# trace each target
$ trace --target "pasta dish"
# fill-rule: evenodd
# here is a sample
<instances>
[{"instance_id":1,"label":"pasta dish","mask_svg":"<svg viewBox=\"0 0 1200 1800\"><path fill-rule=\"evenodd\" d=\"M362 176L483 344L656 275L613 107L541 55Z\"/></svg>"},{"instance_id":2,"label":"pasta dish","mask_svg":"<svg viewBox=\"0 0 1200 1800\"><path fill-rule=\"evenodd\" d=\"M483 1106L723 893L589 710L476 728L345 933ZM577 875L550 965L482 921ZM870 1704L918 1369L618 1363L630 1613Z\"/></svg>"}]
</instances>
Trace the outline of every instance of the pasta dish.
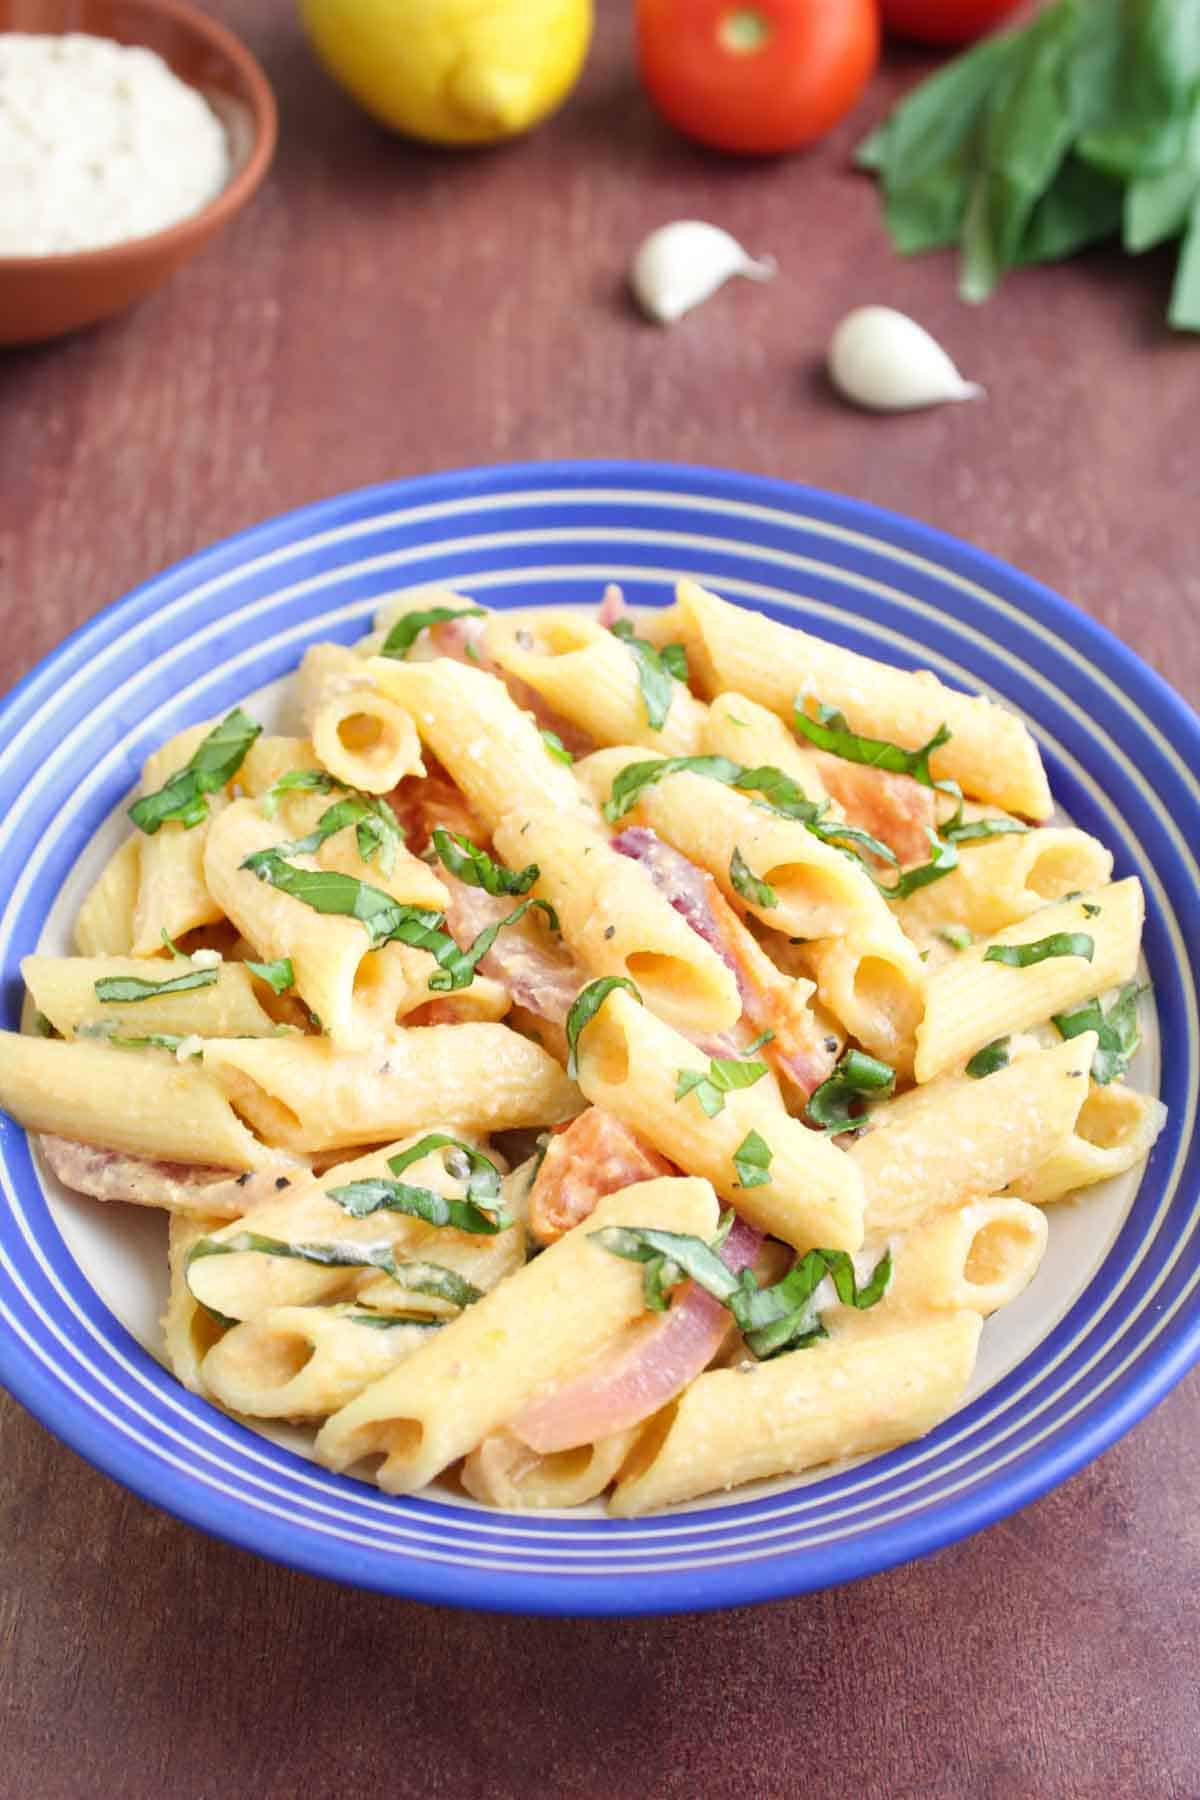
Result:
<instances>
[{"instance_id":1,"label":"pasta dish","mask_svg":"<svg viewBox=\"0 0 1200 1800\"><path fill-rule=\"evenodd\" d=\"M32 1134L49 1172L77 1193L166 1211L170 1284L161 1351L180 1383L248 1423L303 1422L319 1462L406 1494L431 1484L500 1508L565 1508L600 1498L620 1517L895 1446L930 1431L963 1400L986 1319L1030 1285L1047 1246L1047 1207L1142 1162L1164 1122L1164 1108L1125 1079L1139 1043L1141 890L1093 835L1058 823L1035 740L1002 705L850 652L681 580L671 607L633 614L612 586L594 613L549 606L491 612L444 588L392 596L360 643L312 645L292 682L295 733L271 735L241 707L181 732L149 756L123 841L81 905L72 956L27 956L25 1029L0 1034L0 1105Z\"/></svg>"}]
</instances>

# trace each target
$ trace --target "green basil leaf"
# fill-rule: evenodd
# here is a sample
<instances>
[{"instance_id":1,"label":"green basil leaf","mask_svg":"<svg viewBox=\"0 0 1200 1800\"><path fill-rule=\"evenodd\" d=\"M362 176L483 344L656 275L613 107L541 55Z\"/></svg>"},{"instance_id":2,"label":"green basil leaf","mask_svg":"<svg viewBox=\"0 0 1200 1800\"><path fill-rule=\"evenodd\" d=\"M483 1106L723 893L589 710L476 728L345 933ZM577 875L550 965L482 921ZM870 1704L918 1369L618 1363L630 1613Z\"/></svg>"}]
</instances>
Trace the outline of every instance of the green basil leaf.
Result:
<instances>
[{"instance_id":1,"label":"green basil leaf","mask_svg":"<svg viewBox=\"0 0 1200 1800\"><path fill-rule=\"evenodd\" d=\"M245 1230L228 1239L202 1238L188 1251L185 1261L185 1281L194 1263L210 1256L253 1252L325 1267L376 1268L389 1275L401 1288L442 1299L461 1308L472 1304L482 1297L481 1291L452 1271L436 1264L413 1260L397 1263L390 1243L371 1245L352 1243L295 1243Z\"/></svg>"},{"instance_id":2,"label":"green basil leaf","mask_svg":"<svg viewBox=\"0 0 1200 1800\"><path fill-rule=\"evenodd\" d=\"M378 852L381 872L388 876L394 868L397 854L406 836L388 802L380 797L351 792L323 812L312 832L301 838L274 846L274 854L283 857L315 853L327 839L345 829L355 828L358 853L364 862L370 862Z\"/></svg>"},{"instance_id":3,"label":"green basil leaf","mask_svg":"<svg viewBox=\"0 0 1200 1800\"><path fill-rule=\"evenodd\" d=\"M459 607L436 606L431 608L409 612L397 619L390 629L379 652L383 656L399 660L404 658L420 633L428 627L465 617L486 617L484 609L475 606Z\"/></svg>"},{"instance_id":4,"label":"green basil leaf","mask_svg":"<svg viewBox=\"0 0 1200 1800\"><path fill-rule=\"evenodd\" d=\"M347 1311L341 1315L348 1322L368 1328L387 1330L402 1328L417 1330L424 1333L439 1330L446 1321L366 1311Z\"/></svg>"},{"instance_id":5,"label":"green basil leaf","mask_svg":"<svg viewBox=\"0 0 1200 1800\"><path fill-rule=\"evenodd\" d=\"M639 683L648 723L653 730L661 730L665 724L674 696L676 682L686 680L686 660L679 662L683 654L681 646L667 646L661 653L648 641L636 637L633 623L627 619L619 619L609 629L631 652L637 665Z\"/></svg>"},{"instance_id":6,"label":"green basil leaf","mask_svg":"<svg viewBox=\"0 0 1200 1800\"><path fill-rule=\"evenodd\" d=\"M1137 1016L1137 1004L1141 994L1147 990L1133 981L1123 986L1106 1015L1098 997L1053 1018L1053 1022L1063 1039L1070 1039L1089 1031L1097 1032L1098 1042L1091 1068L1091 1078L1100 1085L1107 1085L1124 1075L1141 1042Z\"/></svg>"},{"instance_id":7,"label":"green basil leaf","mask_svg":"<svg viewBox=\"0 0 1200 1800\"><path fill-rule=\"evenodd\" d=\"M767 1065L763 1062L739 1059L711 1059L707 1070L681 1070L677 1072L677 1082L674 1099L677 1103L693 1091L706 1116L713 1117L723 1111L726 1093L751 1087L768 1073ZM754 1048L774 1035L766 1032L750 1049Z\"/></svg>"},{"instance_id":8,"label":"green basil leaf","mask_svg":"<svg viewBox=\"0 0 1200 1800\"><path fill-rule=\"evenodd\" d=\"M381 1211L397 1212L417 1218L434 1227L449 1227L472 1234L494 1235L512 1225L512 1217L499 1205L487 1211L473 1200L447 1197L432 1189L383 1178L364 1178L323 1191L354 1218L363 1218Z\"/></svg>"},{"instance_id":9,"label":"green basil leaf","mask_svg":"<svg viewBox=\"0 0 1200 1800\"><path fill-rule=\"evenodd\" d=\"M208 816L208 795L222 789L238 771L251 745L263 729L238 708L234 708L202 741L186 765L157 790L141 797L128 808L128 815L139 830L153 836L165 822L178 821L190 830Z\"/></svg>"},{"instance_id":10,"label":"green basil leaf","mask_svg":"<svg viewBox=\"0 0 1200 1800\"><path fill-rule=\"evenodd\" d=\"M711 1246L696 1236L640 1227L609 1227L588 1233L590 1238L609 1253L634 1262L650 1264L659 1259L672 1263L688 1278L694 1279L712 1295L727 1304L738 1289L738 1279Z\"/></svg>"},{"instance_id":11,"label":"green basil leaf","mask_svg":"<svg viewBox=\"0 0 1200 1800\"><path fill-rule=\"evenodd\" d=\"M495 861L486 850L474 844L467 838L439 826L434 828L432 839L435 850L444 867L460 880L495 897L524 895L533 885L541 874L538 865L532 864L519 871L514 871Z\"/></svg>"},{"instance_id":12,"label":"green basil leaf","mask_svg":"<svg viewBox=\"0 0 1200 1800\"><path fill-rule=\"evenodd\" d=\"M135 1036L119 1034L112 1019L79 1025L74 1029L77 1037L102 1039L112 1047L123 1049L161 1048L175 1054L187 1040L182 1036L173 1034L153 1033ZM190 1053L190 1059L201 1060L203 1050L195 1050Z\"/></svg>"},{"instance_id":13,"label":"green basil leaf","mask_svg":"<svg viewBox=\"0 0 1200 1800\"><path fill-rule=\"evenodd\" d=\"M642 997L634 982L628 978L607 976L589 983L580 990L568 1013L565 1029L568 1052L567 1076L575 1080L577 1076L577 1047L580 1036L588 1024L592 1021L611 992L620 988L628 990L641 1005Z\"/></svg>"},{"instance_id":14,"label":"green basil leaf","mask_svg":"<svg viewBox=\"0 0 1200 1800\"><path fill-rule=\"evenodd\" d=\"M777 903L777 896L774 888L754 875L742 856L740 850L735 846L730 864L729 879L735 891L747 901L764 909L773 909Z\"/></svg>"},{"instance_id":15,"label":"green basil leaf","mask_svg":"<svg viewBox=\"0 0 1200 1800\"><path fill-rule=\"evenodd\" d=\"M889 886L872 877L880 893L890 900L904 900L913 893L953 872L959 865L958 853L954 843L942 841L932 829L925 827L933 852L930 862L902 871L895 883Z\"/></svg>"},{"instance_id":16,"label":"green basil leaf","mask_svg":"<svg viewBox=\"0 0 1200 1800\"><path fill-rule=\"evenodd\" d=\"M389 1159L389 1170L398 1177L410 1166L437 1149L445 1149L450 1152L443 1160L448 1173L465 1182L468 1197L480 1203L497 1198L501 1191L501 1177L497 1166L484 1154L469 1144L448 1134L432 1133L422 1137L418 1142Z\"/></svg>"},{"instance_id":17,"label":"green basil leaf","mask_svg":"<svg viewBox=\"0 0 1200 1800\"><path fill-rule=\"evenodd\" d=\"M565 747L560 736L551 730L542 727L540 734L548 752L555 760L566 765L571 765L574 760L573 754Z\"/></svg>"},{"instance_id":18,"label":"green basil leaf","mask_svg":"<svg viewBox=\"0 0 1200 1800\"><path fill-rule=\"evenodd\" d=\"M603 810L607 822L616 823L632 809L643 790L673 774L684 772L705 776L731 786L736 785L739 775L743 773L740 765L722 756L655 758L627 765L616 776Z\"/></svg>"},{"instance_id":19,"label":"green basil leaf","mask_svg":"<svg viewBox=\"0 0 1200 1800\"><path fill-rule=\"evenodd\" d=\"M321 914L351 917L364 925L372 949L392 940L429 950L439 962L456 958L461 954L455 941L441 929L445 917L440 912L403 905L384 891L338 871L300 869L286 862L275 849L252 853L240 866Z\"/></svg>"},{"instance_id":20,"label":"green basil leaf","mask_svg":"<svg viewBox=\"0 0 1200 1800\"><path fill-rule=\"evenodd\" d=\"M1063 956L1077 956L1091 963L1094 955L1094 940L1089 934L1060 932L1030 943L1010 945L992 945L985 952L983 961L1023 969L1052 958Z\"/></svg>"},{"instance_id":21,"label":"green basil leaf","mask_svg":"<svg viewBox=\"0 0 1200 1800\"><path fill-rule=\"evenodd\" d=\"M1010 1061L1009 1038L1005 1036L991 1042L983 1047L970 1058L965 1066L965 1074L973 1078L982 1079L1008 1066Z\"/></svg>"},{"instance_id":22,"label":"green basil leaf","mask_svg":"<svg viewBox=\"0 0 1200 1800\"><path fill-rule=\"evenodd\" d=\"M546 914L553 929L558 929L557 916L549 903L539 899L526 899L510 914L484 929L466 950L455 949L451 952L433 951L440 968L430 976L427 985L434 992L457 991L471 984L479 963L492 947L501 930L518 922L531 907L540 909Z\"/></svg>"},{"instance_id":23,"label":"green basil leaf","mask_svg":"<svg viewBox=\"0 0 1200 1800\"><path fill-rule=\"evenodd\" d=\"M1174 163L1186 155L1191 108L1200 85L1200 3L1196 0L1128 0L1118 10L1120 35L1100 115L1080 137L1078 150L1089 162L1119 178L1127 180Z\"/></svg>"},{"instance_id":24,"label":"green basil leaf","mask_svg":"<svg viewBox=\"0 0 1200 1800\"><path fill-rule=\"evenodd\" d=\"M260 796L259 804L265 816L272 818L276 815L281 797L290 792L307 791L328 794L334 791L345 791L345 785L324 770L297 768L286 772Z\"/></svg>"},{"instance_id":25,"label":"green basil leaf","mask_svg":"<svg viewBox=\"0 0 1200 1800\"><path fill-rule=\"evenodd\" d=\"M843 1054L830 1076L814 1090L804 1110L805 1120L830 1135L859 1129L866 1121L851 1109L867 1095L883 1097L894 1090L896 1074L890 1066L860 1050L850 1049Z\"/></svg>"},{"instance_id":26,"label":"green basil leaf","mask_svg":"<svg viewBox=\"0 0 1200 1800\"><path fill-rule=\"evenodd\" d=\"M734 1152L732 1160L738 1179L738 1185L744 1189L770 1184L771 1178L769 1171L773 1153L767 1143L757 1131L751 1130Z\"/></svg>"},{"instance_id":27,"label":"green basil leaf","mask_svg":"<svg viewBox=\"0 0 1200 1800\"><path fill-rule=\"evenodd\" d=\"M971 946L974 941L972 932L965 925L957 924L950 924L940 929L936 934L955 951L961 951Z\"/></svg>"},{"instance_id":28,"label":"green basil leaf","mask_svg":"<svg viewBox=\"0 0 1200 1800\"><path fill-rule=\"evenodd\" d=\"M263 962L246 959L245 968L268 984L276 995L281 995L294 985L295 979L292 961L288 958L281 958L273 961Z\"/></svg>"},{"instance_id":29,"label":"green basil leaf","mask_svg":"<svg viewBox=\"0 0 1200 1800\"><path fill-rule=\"evenodd\" d=\"M1180 254L1168 314L1168 322L1176 330L1200 331L1200 192L1193 202L1187 231Z\"/></svg>"},{"instance_id":30,"label":"green basil leaf","mask_svg":"<svg viewBox=\"0 0 1200 1800\"><path fill-rule=\"evenodd\" d=\"M925 786L950 791L945 785L935 781L930 771L929 760L932 753L950 740L952 734L944 723L928 742L917 750L909 751L887 741L869 738L850 729L843 714L833 708L821 705L815 718L807 717L802 699L796 698L793 709L793 722L796 733L823 750L853 763L908 775Z\"/></svg>"},{"instance_id":31,"label":"green basil leaf","mask_svg":"<svg viewBox=\"0 0 1200 1800\"><path fill-rule=\"evenodd\" d=\"M1018 264L1032 264L1062 259L1089 245L1106 241L1120 232L1125 208L1125 193L1120 183L1069 153L1051 186L1036 201L1023 232L1014 261Z\"/></svg>"},{"instance_id":32,"label":"green basil leaf","mask_svg":"<svg viewBox=\"0 0 1200 1800\"><path fill-rule=\"evenodd\" d=\"M219 971L214 967L202 967L161 981L149 981L134 977L106 977L98 979L94 985L97 998L105 1003L132 1003L216 985Z\"/></svg>"},{"instance_id":33,"label":"green basil leaf","mask_svg":"<svg viewBox=\"0 0 1200 1800\"><path fill-rule=\"evenodd\" d=\"M940 828L939 834L942 839L955 845L983 841L1002 835L1027 833L1030 827L1021 821L1011 818L985 817L976 820L961 822L952 821Z\"/></svg>"}]
</instances>

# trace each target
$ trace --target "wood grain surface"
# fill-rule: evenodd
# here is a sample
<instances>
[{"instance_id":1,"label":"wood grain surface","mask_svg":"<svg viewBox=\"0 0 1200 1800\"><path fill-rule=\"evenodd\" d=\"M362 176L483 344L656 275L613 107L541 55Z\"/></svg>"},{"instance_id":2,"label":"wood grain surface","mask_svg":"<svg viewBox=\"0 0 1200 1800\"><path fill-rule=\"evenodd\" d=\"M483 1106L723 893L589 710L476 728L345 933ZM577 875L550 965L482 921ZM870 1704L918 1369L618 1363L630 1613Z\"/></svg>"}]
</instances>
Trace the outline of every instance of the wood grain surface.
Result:
<instances>
[{"instance_id":1,"label":"wood grain surface","mask_svg":"<svg viewBox=\"0 0 1200 1800\"><path fill-rule=\"evenodd\" d=\"M1115 629L1195 703L1200 697L1200 344L1165 332L1170 255L1127 262L1106 253L1020 276L977 312L957 302L950 259L896 260L885 243L874 187L847 167L853 143L925 64L896 54L853 120L810 155L749 166L690 149L656 122L637 90L624 0L607 0L585 80L560 116L528 140L488 154L433 154L386 137L353 109L313 65L286 0L222 0L211 7L259 53L281 101L281 151L260 199L207 255L131 316L66 343L0 356L0 676L12 681L96 609L176 558L266 515L356 484L466 463L572 454L680 458L799 478L899 508L1009 558ZM1194 1800L1200 1795L1197 1594L1200 1589L1200 1377L1194 1374L1134 1433L1055 1493L972 1541L851 1588L753 1610L647 1622L542 1621L456 1614L359 1594L275 1567L188 1530L97 1475L8 1401L0 1409L0 1791L7 1800L188 1800L344 1796L795 1796L868 1800ZM878 421L842 408L821 376L821 348L844 309L874 299L913 311L990 391L985 403ZM624 296L624 267L643 231L679 215L712 218L782 265L773 286L735 285L669 334L640 322Z\"/></svg>"}]
</instances>

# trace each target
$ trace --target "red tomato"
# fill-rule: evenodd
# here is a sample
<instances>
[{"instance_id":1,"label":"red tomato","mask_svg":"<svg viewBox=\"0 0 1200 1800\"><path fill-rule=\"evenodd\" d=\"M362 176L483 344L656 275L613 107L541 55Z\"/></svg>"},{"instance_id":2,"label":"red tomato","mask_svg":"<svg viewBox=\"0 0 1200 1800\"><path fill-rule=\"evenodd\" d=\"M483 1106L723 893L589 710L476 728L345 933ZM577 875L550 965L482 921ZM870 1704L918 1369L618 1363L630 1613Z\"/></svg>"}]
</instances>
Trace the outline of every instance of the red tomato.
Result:
<instances>
[{"instance_id":1,"label":"red tomato","mask_svg":"<svg viewBox=\"0 0 1200 1800\"><path fill-rule=\"evenodd\" d=\"M670 124L703 143L734 152L769 154L798 148L820 138L853 107L874 70L880 53L877 0L637 0L637 34L641 75L651 99Z\"/></svg>"},{"instance_id":2,"label":"red tomato","mask_svg":"<svg viewBox=\"0 0 1200 1800\"><path fill-rule=\"evenodd\" d=\"M1016 9L1022 0L879 0L885 26L890 32L930 45L955 46L967 43L985 33Z\"/></svg>"}]
</instances>

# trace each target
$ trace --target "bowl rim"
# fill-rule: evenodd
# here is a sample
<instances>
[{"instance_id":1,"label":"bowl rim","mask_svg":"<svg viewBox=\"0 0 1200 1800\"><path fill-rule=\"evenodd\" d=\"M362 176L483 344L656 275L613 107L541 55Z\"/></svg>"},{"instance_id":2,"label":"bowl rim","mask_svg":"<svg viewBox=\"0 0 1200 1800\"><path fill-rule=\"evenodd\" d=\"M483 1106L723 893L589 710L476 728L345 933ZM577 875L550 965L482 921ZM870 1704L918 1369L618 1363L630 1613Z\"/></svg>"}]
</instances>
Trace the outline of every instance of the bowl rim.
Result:
<instances>
[{"instance_id":1,"label":"bowl rim","mask_svg":"<svg viewBox=\"0 0 1200 1800\"><path fill-rule=\"evenodd\" d=\"M933 1503L880 1533L869 1518L814 1577L811 1550L788 1548L757 1563L708 1568L692 1578L682 1569L595 1579L589 1570L556 1571L552 1583L501 1564L479 1571L406 1557L397 1543L381 1568L378 1550L326 1544L319 1555L309 1537L275 1528L240 1497L229 1501L159 1467L153 1456L67 1408L51 1374L0 1340L5 1385L65 1444L120 1483L199 1529L281 1564L327 1579L412 1599L481 1610L570 1616L691 1612L777 1599L861 1578L955 1543L1012 1513L1075 1473L1137 1423L1200 1358L1200 1305L1176 1315L1170 1334L1140 1346L1123 1376L1093 1392L1091 1367L1081 1374L1083 1406L1055 1438L954 1496L932 1495ZM858 498L764 475L693 464L597 457L459 467L362 487L273 515L184 557L102 608L38 663L0 702L0 723L30 723L97 638L104 645L147 611L207 583L231 581L255 552L287 561L300 530L355 533L392 507L436 520L443 507L502 494L515 502L544 499L543 489L588 490L596 500L667 501L685 495L794 509L801 503L836 529L875 527L885 547L927 564L928 572L984 582L987 595L1056 628L1057 649L1069 646L1086 671L1120 681L1149 711L1162 742L1200 748L1200 719L1153 668L1108 629L1016 566L926 523ZM1189 775L1192 805L1200 804L1199 784ZM176 1400L186 1410L192 1397L176 1388ZM154 1361L129 1340L136 1361ZM971 1457L991 1455L987 1442ZM1023 1363L999 1384L1005 1389Z\"/></svg>"},{"instance_id":2,"label":"bowl rim","mask_svg":"<svg viewBox=\"0 0 1200 1800\"><path fill-rule=\"evenodd\" d=\"M90 272L113 267L131 257L168 255L202 230L218 230L248 202L262 181L273 158L278 139L278 107L271 84L256 57L235 33L187 0L132 0L132 6L145 14L158 14L173 20L222 53L236 66L249 91L255 137L246 163L203 208L159 230L90 249L35 255L0 255L0 280L25 273L47 276L57 271ZM63 36L61 32L45 32L34 29L28 35ZM201 91L185 81L194 92Z\"/></svg>"}]
</instances>

